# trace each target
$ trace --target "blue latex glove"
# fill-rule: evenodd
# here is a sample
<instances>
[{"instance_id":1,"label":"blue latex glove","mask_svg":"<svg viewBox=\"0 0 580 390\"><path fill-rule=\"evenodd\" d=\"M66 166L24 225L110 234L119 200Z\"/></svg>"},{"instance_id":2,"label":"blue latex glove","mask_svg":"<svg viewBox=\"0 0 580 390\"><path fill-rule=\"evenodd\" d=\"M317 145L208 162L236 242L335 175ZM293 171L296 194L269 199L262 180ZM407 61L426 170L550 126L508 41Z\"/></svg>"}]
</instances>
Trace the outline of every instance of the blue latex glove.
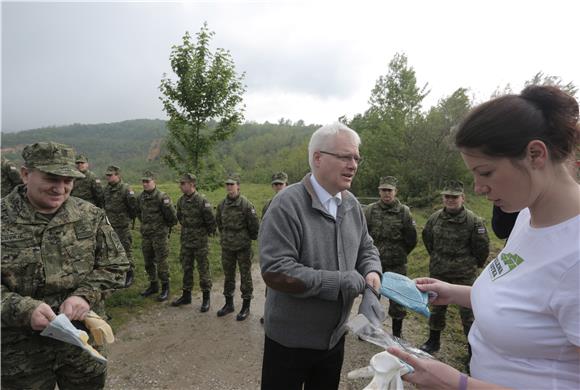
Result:
<instances>
[{"instance_id":1,"label":"blue latex glove","mask_svg":"<svg viewBox=\"0 0 580 390\"><path fill-rule=\"evenodd\" d=\"M381 294L409 309L419 313L429 318L430 316L430 312L428 308L428 293L419 291L414 281L403 275L386 271L383 275L380 291Z\"/></svg>"}]
</instances>

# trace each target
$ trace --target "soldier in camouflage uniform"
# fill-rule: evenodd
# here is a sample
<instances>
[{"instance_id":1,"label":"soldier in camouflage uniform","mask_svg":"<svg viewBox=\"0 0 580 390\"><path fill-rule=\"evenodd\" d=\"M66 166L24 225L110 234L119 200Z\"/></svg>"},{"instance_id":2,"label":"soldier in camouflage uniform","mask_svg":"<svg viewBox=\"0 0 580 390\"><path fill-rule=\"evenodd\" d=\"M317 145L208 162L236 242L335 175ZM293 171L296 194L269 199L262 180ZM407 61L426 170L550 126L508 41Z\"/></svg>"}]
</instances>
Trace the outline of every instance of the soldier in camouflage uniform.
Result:
<instances>
[{"instance_id":1,"label":"soldier in camouflage uniform","mask_svg":"<svg viewBox=\"0 0 580 390\"><path fill-rule=\"evenodd\" d=\"M428 220L422 233L423 242L430 256L430 263L429 268L431 277L450 283L464 285L471 285L477 276L477 268L483 266L489 254L489 239L483 220L472 212L463 206L465 200L462 182L451 180L446 183L442 192L444 208L431 215ZM437 352L440 347L440 333L445 327L447 306L432 306L432 312L429 320L430 334L428 341L420 348L429 353ZM460 307L460 314L465 335L467 336L473 322L473 314L471 309Z\"/></svg>"},{"instance_id":2,"label":"soldier in camouflage uniform","mask_svg":"<svg viewBox=\"0 0 580 390\"><path fill-rule=\"evenodd\" d=\"M1 198L3 198L11 192L13 188L22 183L22 181L18 169L5 158L2 155L1 162Z\"/></svg>"},{"instance_id":3,"label":"soldier in camouflage uniform","mask_svg":"<svg viewBox=\"0 0 580 390\"><path fill-rule=\"evenodd\" d=\"M271 184L273 190L276 194L288 186L288 175L284 172L280 171L272 175L272 179ZM273 198L270 198L265 204L262 210L262 218L263 218Z\"/></svg>"},{"instance_id":4,"label":"soldier in camouflage uniform","mask_svg":"<svg viewBox=\"0 0 580 390\"><path fill-rule=\"evenodd\" d=\"M211 205L207 199L196 190L196 176L190 173L185 173L180 180L180 188L183 194L177 202L177 218L182 226L181 237L180 259L183 271L183 292L181 297L171 303L175 306L191 303L191 293L193 286L193 274L195 266L195 261L197 261L199 276L199 281L203 296L200 312L208 312L210 305L210 294L212 283L208 257L208 236L215 235L216 224Z\"/></svg>"},{"instance_id":5,"label":"soldier in camouflage uniform","mask_svg":"<svg viewBox=\"0 0 580 390\"><path fill-rule=\"evenodd\" d=\"M120 175L120 168L116 166L112 165L107 168L105 175L108 183L104 190L104 209L110 222L118 236L125 250L128 259L130 263L130 268L126 276L125 287L129 287L133 283L134 279L135 266L132 251L132 238L130 226L131 221L137 217L138 209L137 199L134 192L129 185L123 182Z\"/></svg>"},{"instance_id":6,"label":"soldier in camouflage uniform","mask_svg":"<svg viewBox=\"0 0 580 390\"><path fill-rule=\"evenodd\" d=\"M365 212L369 233L373 239L375 245L379 250L383 272L395 272L403 275L407 275L407 256L415 247L417 243L417 234L414 220L411 214L409 207L403 204L396 198L398 180L392 176L386 176L380 178L379 189L380 200L366 207ZM405 308L390 299L389 304L389 314L392 319L393 336L401 337L402 323L406 315Z\"/></svg>"},{"instance_id":7,"label":"soldier in camouflage uniform","mask_svg":"<svg viewBox=\"0 0 580 390\"><path fill-rule=\"evenodd\" d=\"M139 195L138 200L139 211L138 216L141 222L142 246L145 268L149 278L150 286L140 294L145 297L155 294L159 291L159 279L161 282L161 292L157 299L159 302L167 300L169 296L169 265L167 259L169 252L168 241L171 227L177 224L176 212L169 196L156 188L154 173L145 170L142 181L144 191Z\"/></svg>"},{"instance_id":8,"label":"soldier in camouflage uniform","mask_svg":"<svg viewBox=\"0 0 580 390\"><path fill-rule=\"evenodd\" d=\"M107 294L123 286L128 264L123 248L102 210L87 202L70 196L74 178L83 176L74 166L74 150L67 146L50 142L41 142L25 147L22 154L25 162L20 171L25 184L18 187L1 201L1 253L1 388L6 389L54 389L57 383L60 390L104 389L107 365L95 360L86 350L39 334L59 313L66 315L78 327L83 327L82 321L90 310L98 310Z\"/></svg>"},{"instance_id":9,"label":"soldier in camouflage uniform","mask_svg":"<svg viewBox=\"0 0 580 390\"><path fill-rule=\"evenodd\" d=\"M253 255L250 241L258 239L259 221L254 206L247 198L240 194L240 181L238 175L230 175L226 181L227 197L218 205L216 216L217 225L220 232L220 242L222 250L222 264L225 278L224 283L224 294L226 303L216 314L221 317L234 311L233 298L235 287L235 280L236 264L238 264L240 271L243 306L236 318L239 321L245 320L249 314L253 290L253 286L251 274L251 263Z\"/></svg>"},{"instance_id":10,"label":"soldier in camouflage uniform","mask_svg":"<svg viewBox=\"0 0 580 390\"><path fill-rule=\"evenodd\" d=\"M76 164L77 168L85 177L75 179L74 183L74 187L71 195L85 200L97 206L102 208L104 203L103 190L100 179L92 172L88 169L89 165L87 157L81 154L76 157Z\"/></svg>"}]
</instances>

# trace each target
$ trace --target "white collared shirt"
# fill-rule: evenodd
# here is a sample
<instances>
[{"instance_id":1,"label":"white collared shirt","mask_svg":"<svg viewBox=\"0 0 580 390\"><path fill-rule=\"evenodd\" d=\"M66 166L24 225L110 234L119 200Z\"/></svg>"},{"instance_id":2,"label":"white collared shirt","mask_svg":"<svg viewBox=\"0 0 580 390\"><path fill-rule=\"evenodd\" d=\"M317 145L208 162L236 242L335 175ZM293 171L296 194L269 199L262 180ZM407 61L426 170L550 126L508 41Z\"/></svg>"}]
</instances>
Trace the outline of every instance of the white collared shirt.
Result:
<instances>
[{"instance_id":1,"label":"white collared shirt","mask_svg":"<svg viewBox=\"0 0 580 390\"><path fill-rule=\"evenodd\" d=\"M316 179L314 174L310 175L310 180L313 187L317 196L322 204L329 213L336 219L338 205L339 207L342 202L342 197L340 192L333 196L320 185Z\"/></svg>"}]
</instances>

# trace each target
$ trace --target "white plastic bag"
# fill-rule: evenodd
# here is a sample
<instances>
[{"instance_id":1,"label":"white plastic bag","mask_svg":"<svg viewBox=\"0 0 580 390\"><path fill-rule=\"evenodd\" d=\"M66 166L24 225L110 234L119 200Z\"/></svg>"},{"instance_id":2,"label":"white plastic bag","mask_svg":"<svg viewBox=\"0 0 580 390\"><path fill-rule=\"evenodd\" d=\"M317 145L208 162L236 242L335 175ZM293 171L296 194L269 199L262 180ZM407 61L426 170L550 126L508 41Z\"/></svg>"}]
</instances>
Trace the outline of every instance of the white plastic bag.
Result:
<instances>
[{"instance_id":1,"label":"white plastic bag","mask_svg":"<svg viewBox=\"0 0 580 390\"><path fill-rule=\"evenodd\" d=\"M402 390L404 389L401 377L409 372L408 366L402 364L400 360L386 351L384 351L373 356L370 360L370 366L349 372L347 376L350 379L372 377L372 381L363 390Z\"/></svg>"},{"instance_id":2,"label":"white plastic bag","mask_svg":"<svg viewBox=\"0 0 580 390\"><path fill-rule=\"evenodd\" d=\"M88 343L89 338L88 334L84 331L77 329L64 314L58 314L40 334L43 336L52 338L64 342L80 347L90 353L92 357L104 363L108 360L103 356Z\"/></svg>"}]
</instances>

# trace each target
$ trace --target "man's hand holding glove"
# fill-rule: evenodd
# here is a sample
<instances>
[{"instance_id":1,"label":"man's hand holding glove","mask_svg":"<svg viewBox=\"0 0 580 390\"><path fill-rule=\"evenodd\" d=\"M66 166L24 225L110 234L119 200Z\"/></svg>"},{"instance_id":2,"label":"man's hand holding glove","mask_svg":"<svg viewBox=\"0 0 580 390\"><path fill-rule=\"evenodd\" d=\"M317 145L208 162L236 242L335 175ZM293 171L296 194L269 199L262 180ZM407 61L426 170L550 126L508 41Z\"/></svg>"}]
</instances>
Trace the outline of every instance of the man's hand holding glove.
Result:
<instances>
[{"instance_id":1,"label":"man's hand holding glove","mask_svg":"<svg viewBox=\"0 0 580 390\"><path fill-rule=\"evenodd\" d=\"M104 345L105 343L109 344L113 343L115 339L112 329L108 323L95 313L91 310L86 316L84 320L85 325L90 332L96 344L100 346Z\"/></svg>"},{"instance_id":2,"label":"man's hand holding glove","mask_svg":"<svg viewBox=\"0 0 580 390\"><path fill-rule=\"evenodd\" d=\"M369 285L366 285L361 303L359 307L359 314L362 314L368 319L370 323L378 327L382 327L382 323L386 318L387 314L384 307L379 300L380 294Z\"/></svg>"}]
</instances>

